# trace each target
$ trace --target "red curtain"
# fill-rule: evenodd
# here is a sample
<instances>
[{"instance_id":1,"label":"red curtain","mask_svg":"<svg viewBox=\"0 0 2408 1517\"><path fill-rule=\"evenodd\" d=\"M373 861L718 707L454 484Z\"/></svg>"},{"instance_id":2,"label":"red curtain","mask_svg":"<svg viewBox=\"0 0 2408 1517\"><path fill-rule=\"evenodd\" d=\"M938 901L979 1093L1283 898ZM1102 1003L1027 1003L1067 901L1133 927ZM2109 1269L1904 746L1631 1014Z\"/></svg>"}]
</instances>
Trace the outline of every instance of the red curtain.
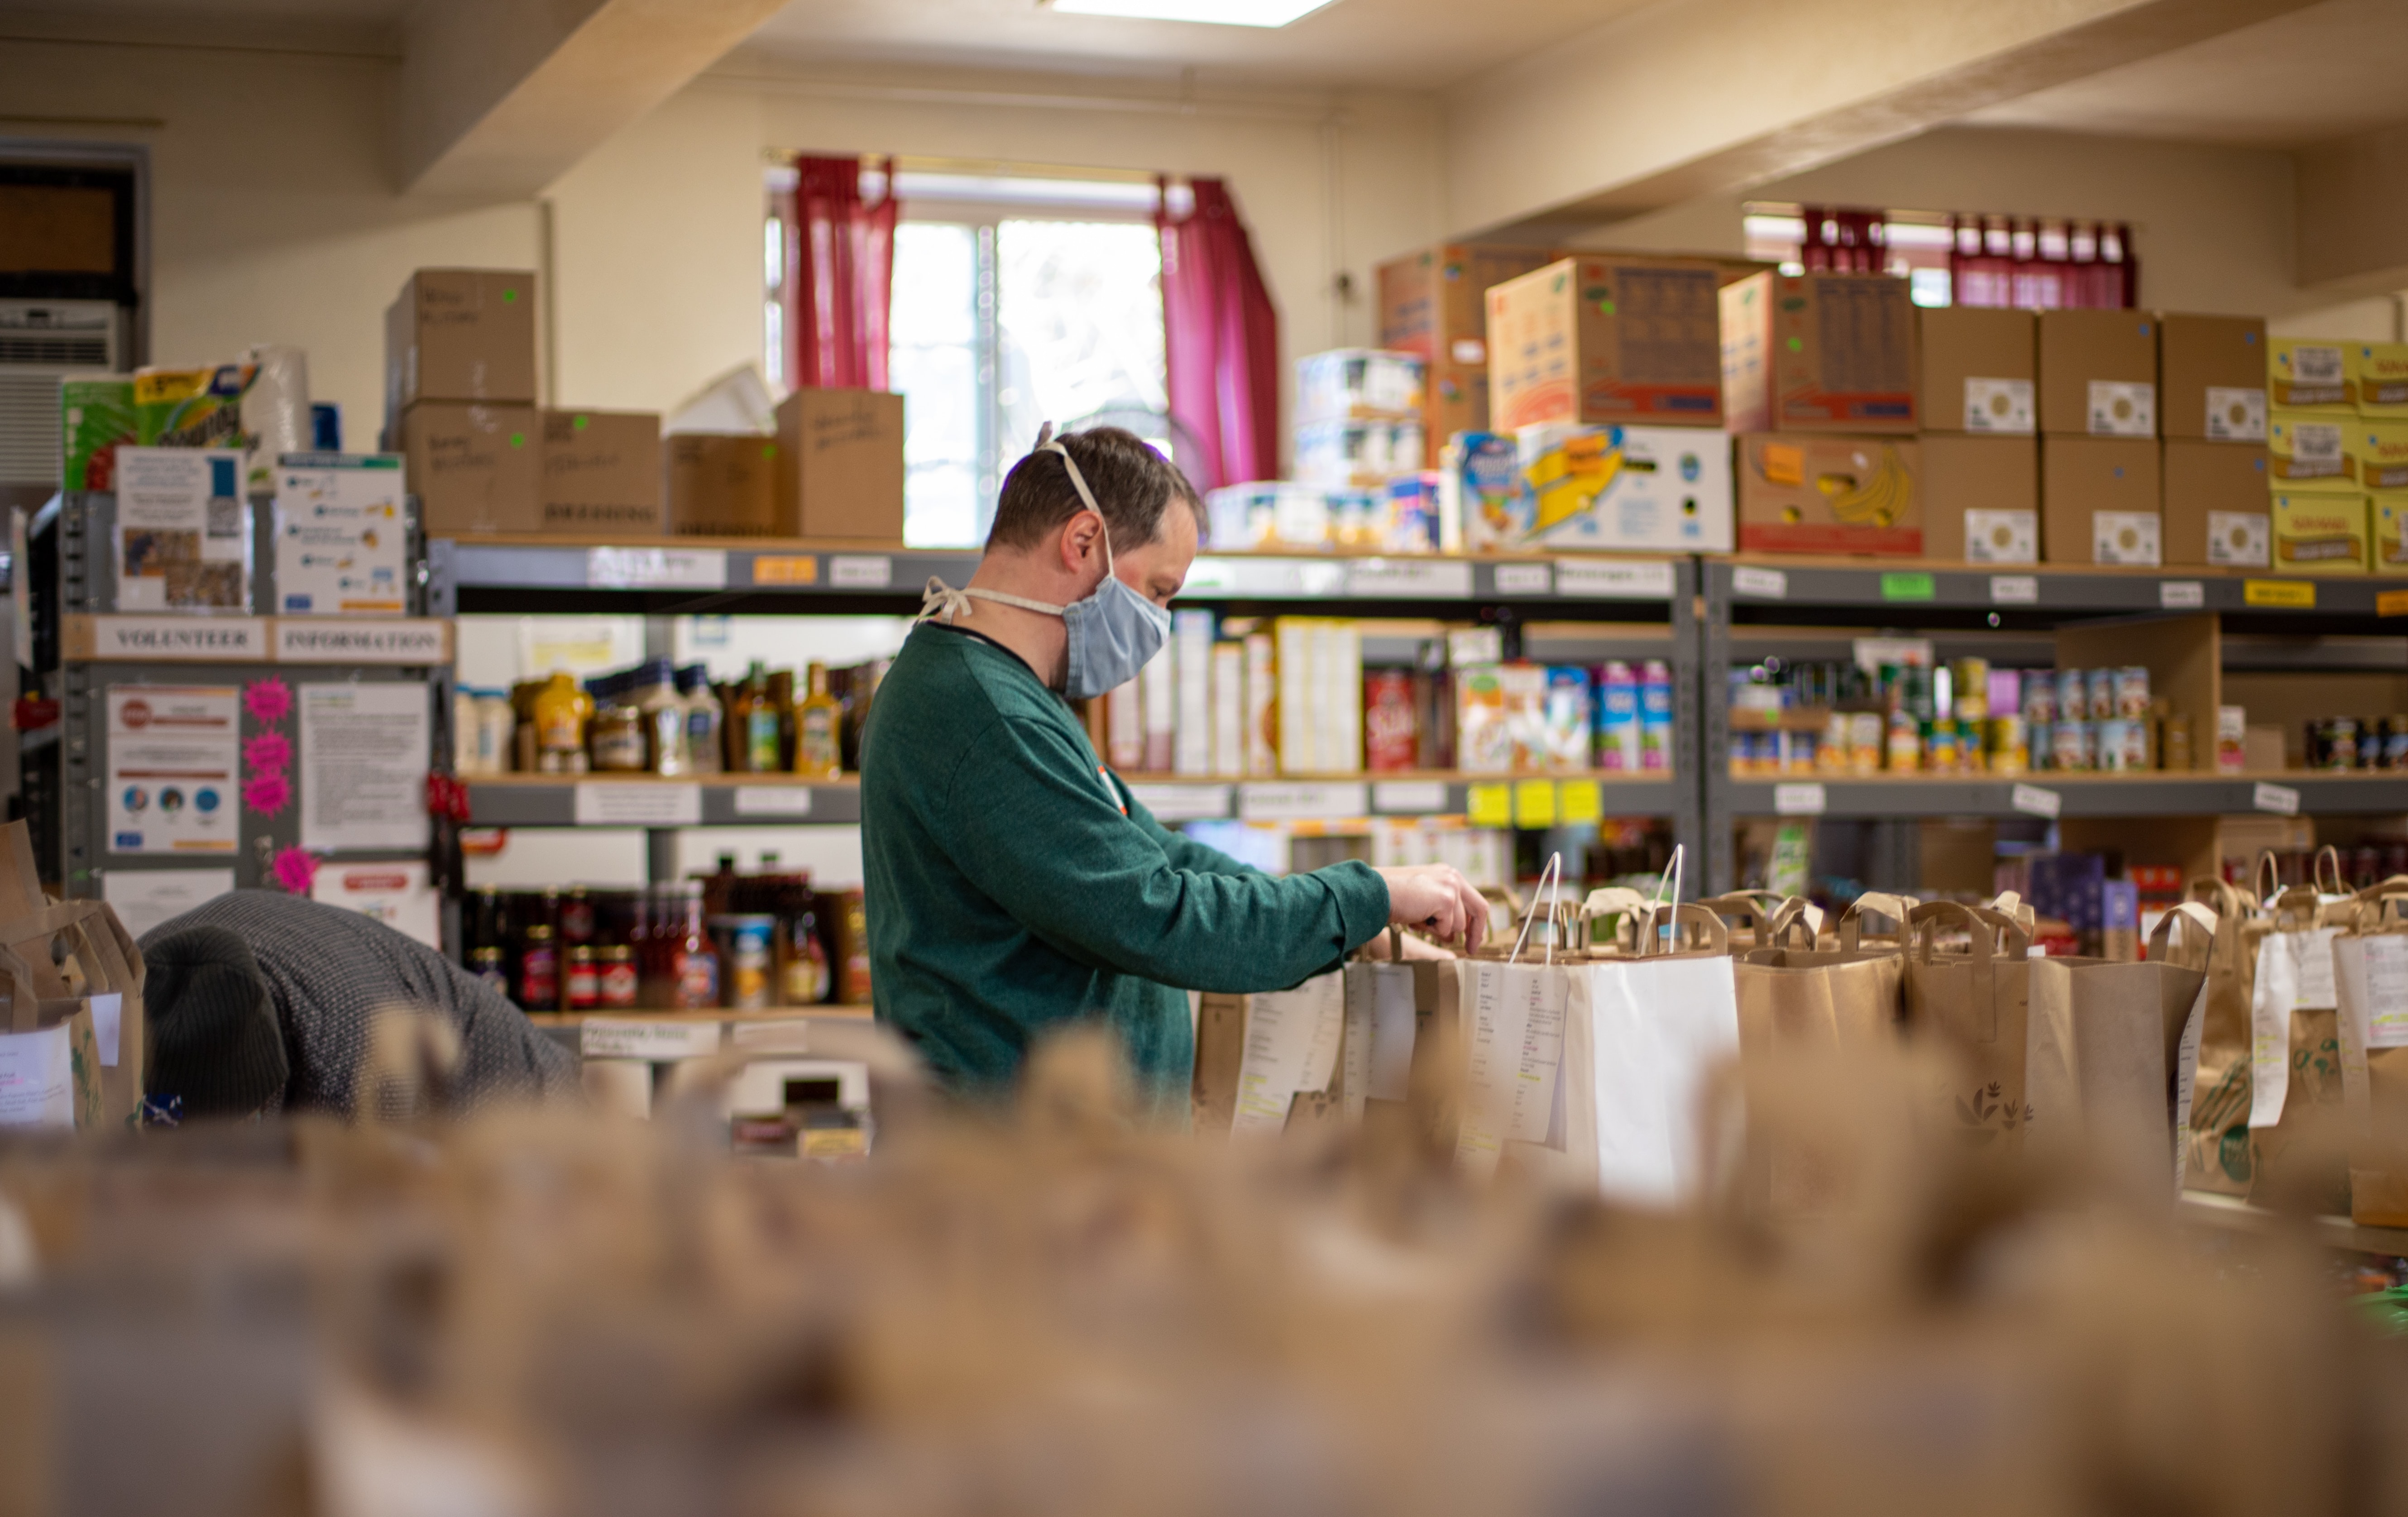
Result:
<instances>
[{"instance_id":1,"label":"red curtain","mask_svg":"<svg viewBox=\"0 0 2408 1517\"><path fill-rule=\"evenodd\" d=\"M802 157L796 160L796 185L779 207L784 231L784 380L788 387L888 389L888 329L896 211L892 158L885 162L885 193L876 204L865 203L861 192L862 161L853 157Z\"/></svg>"},{"instance_id":2,"label":"red curtain","mask_svg":"<svg viewBox=\"0 0 2408 1517\"><path fill-rule=\"evenodd\" d=\"M1884 213L1879 211L1807 206L1800 208L1804 230L1800 250L1800 263L1807 270L1881 274L1887 271Z\"/></svg>"},{"instance_id":3,"label":"red curtain","mask_svg":"<svg viewBox=\"0 0 2408 1517\"><path fill-rule=\"evenodd\" d=\"M2137 306L2138 268L2128 225L2074 222L2043 223L2033 219L1954 215L1950 221L1953 302L1957 306L2031 308L2130 308Z\"/></svg>"},{"instance_id":4,"label":"red curtain","mask_svg":"<svg viewBox=\"0 0 2408 1517\"><path fill-rule=\"evenodd\" d=\"M1156 222L1161 241L1168 403L1175 432L1192 437L1203 456L1197 462L1181 459L1201 489L1278 477L1278 319L1254 255L1251 240L1223 181L1217 179L1193 179L1194 205L1187 216L1172 218L1166 194L1158 204Z\"/></svg>"}]
</instances>

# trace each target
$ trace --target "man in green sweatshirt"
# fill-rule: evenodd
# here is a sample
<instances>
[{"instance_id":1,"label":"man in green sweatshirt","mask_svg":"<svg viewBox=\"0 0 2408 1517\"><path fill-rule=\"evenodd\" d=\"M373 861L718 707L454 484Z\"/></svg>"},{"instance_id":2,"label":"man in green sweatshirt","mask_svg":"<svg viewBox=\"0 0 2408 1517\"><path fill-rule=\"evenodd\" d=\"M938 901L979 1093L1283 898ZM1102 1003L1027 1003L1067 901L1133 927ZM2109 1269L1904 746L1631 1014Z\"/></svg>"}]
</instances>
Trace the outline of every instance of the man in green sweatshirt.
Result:
<instances>
[{"instance_id":1,"label":"man in green sweatshirt","mask_svg":"<svg viewBox=\"0 0 2408 1517\"><path fill-rule=\"evenodd\" d=\"M1271 877L1163 827L1097 758L1070 703L1117 688L1158 650L1201 536L1202 503L1180 471L1133 434L1107 427L1040 442L1007 477L983 559L964 590L929 582L926 609L881 683L864 737L861 816L875 1012L917 1046L944 1085L971 1097L1007 1089L1033 1042L1049 1028L1085 1019L1111 1025L1125 1044L1143 1100L1156 1119L1183 1124L1195 1047L1185 991L1252 992L1286 988L1329 969L1394 922L1476 943L1485 923L1485 903L1455 869L1440 866L1375 869L1353 861L1298 876Z\"/></svg>"}]
</instances>

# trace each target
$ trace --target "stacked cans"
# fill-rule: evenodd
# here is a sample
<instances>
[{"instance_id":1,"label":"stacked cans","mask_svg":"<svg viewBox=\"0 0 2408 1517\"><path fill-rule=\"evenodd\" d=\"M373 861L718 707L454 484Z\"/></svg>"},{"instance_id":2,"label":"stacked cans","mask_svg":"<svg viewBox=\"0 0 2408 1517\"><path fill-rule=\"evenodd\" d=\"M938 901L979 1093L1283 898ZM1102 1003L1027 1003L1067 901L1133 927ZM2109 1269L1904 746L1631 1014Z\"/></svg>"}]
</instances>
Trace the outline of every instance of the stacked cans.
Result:
<instances>
[{"instance_id":1,"label":"stacked cans","mask_svg":"<svg viewBox=\"0 0 2408 1517\"><path fill-rule=\"evenodd\" d=\"M2142 665L2116 668L2060 669L2050 674L2036 672L2023 679L2023 720L2034 766L2065 772L2141 770L2151 766L2149 670Z\"/></svg>"}]
</instances>

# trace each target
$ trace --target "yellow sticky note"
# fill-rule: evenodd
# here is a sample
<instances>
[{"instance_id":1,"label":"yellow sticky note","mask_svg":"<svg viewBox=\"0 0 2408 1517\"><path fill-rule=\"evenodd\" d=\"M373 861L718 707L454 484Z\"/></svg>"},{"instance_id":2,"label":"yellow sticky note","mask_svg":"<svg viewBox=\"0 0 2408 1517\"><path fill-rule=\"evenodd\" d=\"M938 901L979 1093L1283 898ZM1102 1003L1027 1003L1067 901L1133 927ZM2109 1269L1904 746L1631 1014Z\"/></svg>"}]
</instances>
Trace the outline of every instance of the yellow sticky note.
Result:
<instances>
[{"instance_id":1,"label":"yellow sticky note","mask_svg":"<svg viewBox=\"0 0 2408 1517\"><path fill-rule=\"evenodd\" d=\"M1508 783L1473 783L1467 787L1466 820L1471 826L1504 827L1512 825L1512 787Z\"/></svg>"},{"instance_id":2,"label":"yellow sticky note","mask_svg":"<svg viewBox=\"0 0 2408 1517\"><path fill-rule=\"evenodd\" d=\"M1514 826L1525 828L1539 828L1554 825L1555 819L1555 786L1552 780L1528 780L1516 782L1513 788Z\"/></svg>"},{"instance_id":3,"label":"yellow sticky note","mask_svg":"<svg viewBox=\"0 0 2408 1517\"><path fill-rule=\"evenodd\" d=\"M753 583L757 585L810 585L818 582L819 560L812 555L775 556L763 555L752 560Z\"/></svg>"},{"instance_id":4,"label":"yellow sticky note","mask_svg":"<svg viewBox=\"0 0 2408 1517\"><path fill-rule=\"evenodd\" d=\"M1559 823L1566 824L1594 823L1601 820L1602 812L1600 785L1596 780L1562 781L1558 788L1557 809Z\"/></svg>"}]
</instances>

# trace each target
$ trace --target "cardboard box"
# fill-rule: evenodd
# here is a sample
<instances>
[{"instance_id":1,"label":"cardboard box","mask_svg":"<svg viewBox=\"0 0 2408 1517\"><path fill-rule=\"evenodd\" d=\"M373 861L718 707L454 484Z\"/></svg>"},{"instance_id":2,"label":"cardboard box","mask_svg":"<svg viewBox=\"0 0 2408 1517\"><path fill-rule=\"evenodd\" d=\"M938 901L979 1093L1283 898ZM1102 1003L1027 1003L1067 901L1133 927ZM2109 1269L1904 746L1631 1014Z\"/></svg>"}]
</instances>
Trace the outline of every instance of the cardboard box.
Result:
<instances>
[{"instance_id":1,"label":"cardboard box","mask_svg":"<svg viewBox=\"0 0 2408 1517\"><path fill-rule=\"evenodd\" d=\"M420 269L407 282L386 316L386 412L388 424L412 403L425 399L530 404L537 398L536 275L529 271Z\"/></svg>"},{"instance_id":2,"label":"cardboard box","mask_svg":"<svg viewBox=\"0 0 2408 1517\"><path fill-rule=\"evenodd\" d=\"M1487 432L1490 428L1490 377L1486 366L1436 363L1430 365L1423 419L1426 468L1440 467L1440 457L1448 439L1458 433Z\"/></svg>"},{"instance_id":3,"label":"cardboard box","mask_svg":"<svg viewBox=\"0 0 2408 1517\"><path fill-rule=\"evenodd\" d=\"M2268 446L2271 479L2277 488L2296 492L2356 493L2361 488L2357 476L2358 464L2350 450L2358 423L2353 413L2338 411L2297 411L2285 408L2270 413Z\"/></svg>"},{"instance_id":4,"label":"cardboard box","mask_svg":"<svg viewBox=\"0 0 2408 1517\"><path fill-rule=\"evenodd\" d=\"M2347 351L2352 345L2341 339L2271 336L2268 343L2268 384L2270 408L2345 412L2356 409L2356 397L2347 374Z\"/></svg>"},{"instance_id":5,"label":"cardboard box","mask_svg":"<svg viewBox=\"0 0 2408 1517\"><path fill-rule=\"evenodd\" d=\"M2344 354L2345 379L2359 415L2408 417L2408 343L2358 343L2350 345Z\"/></svg>"},{"instance_id":6,"label":"cardboard box","mask_svg":"<svg viewBox=\"0 0 2408 1517\"><path fill-rule=\"evenodd\" d=\"M1934 559L1995 564L2039 563L2040 525L2039 451L2036 438L1926 433L1920 439L1925 556Z\"/></svg>"},{"instance_id":7,"label":"cardboard box","mask_svg":"<svg viewBox=\"0 0 2408 1517\"><path fill-rule=\"evenodd\" d=\"M1380 305L1380 344L1384 349L1415 353L1435 364L1449 363L1484 369L1488 362L1486 293L1492 287L1549 265L1557 256L1546 250L1449 243L1382 264L1377 272Z\"/></svg>"},{"instance_id":8,"label":"cardboard box","mask_svg":"<svg viewBox=\"0 0 2408 1517\"><path fill-rule=\"evenodd\" d=\"M2408 490L2408 418L2360 417L2348 423L2343 441L2350 469L2359 486L2370 493Z\"/></svg>"},{"instance_id":9,"label":"cardboard box","mask_svg":"<svg viewBox=\"0 0 2408 1517\"><path fill-rule=\"evenodd\" d=\"M2408 491L2370 495L2370 511L2373 531L2374 572L2389 575L2408 573Z\"/></svg>"},{"instance_id":10,"label":"cardboard box","mask_svg":"<svg viewBox=\"0 0 2408 1517\"><path fill-rule=\"evenodd\" d=\"M2354 575L2371 572L2372 562L2372 518L2368 497L2360 494L2276 492L2271 497L2275 568L2279 572L2328 575Z\"/></svg>"},{"instance_id":11,"label":"cardboard box","mask_svg":"<svg viewBox=\"0 0 2408 1517\"><path fill-rule=\"evenodd\" d=\"M2155 565L2162 562L2161 465L2158 442L2148 439L2044 436L2041 442L2043 561L2050 563L2090 563Z\"/></svg>"},{"instance_id":12,"label":"cardboard box","mask_svg":"<svg viewBox=\"0 0 2408 1517\"><path fill-rule=\"evenodd\" d=\"M1564 550L1727 552L1733 547L1730 450L1726 434L1696 428L1555 426L1524 428L1512 435L1513 469L1506 489L1492 493L1474 477L1467 493L1459 480L1454 497L1459 504L1469 495L1472 508L1463 517L1463 545L1468 551ZM1467 452L1474 461L1497 456L1489 438L1467 436Z\"/></svg>"},{"instance_id":13,"label":"cardboard box","mask_svg":"<svg viewBox=\"0 0 2408 1517\"><path fill-rule=\"evenodd\" d=\"M419 498L423 529L429 537L460 534L524 533L538 531L541 521L542 439L540 415L533 406L494 406L450 401L420 401L402 412L394 450L404 454L407 489Z\"/></svg>"},{"instance_id":14,"label":"cardboard box","mask_svg":"<svg viewBox=\"0 0 2408 1517\"><path fill-rule=\"evenodd\" d=\"M1738 438L1738 548L1744 551L1919 556L1924 549L1920 449L1914 438L1824 436L1788 434L1759 434Z\"/></svg>"},{"instance_id":15,"label":"cardboard box","mask_svg":"<svg viewBox=\"0 0 2408 1517\"><path fill-rule=\"evenodd\" d=\"M2265 568L2272 564L2268 459L2265 448L2172 437L2163 443L2161 472L2164 565L2208 565Z\"/></svg>"},{"instance_id":16,"label":"cardboard box","mask_svg":"<svg viewBox=\"0 0 2408 1517\"><path fill-rule=\"evenodd\" d=\"M2006 308L1941 308L1917 310L1921 347L1921 422L1926 433L2031 434L2037 430L2036 375L2036 323L2033 312Z\"/></svg>"},{"instance_id":17,"label":"cardboard box","mask_svg":"<svg viewBox=\"0 0 2408 1517\"><path fill-rule=\"evenodd\" d=\"M1793 276L1771 272L1736 281L1720 291L1722 373L1733 432L1913 433L1917 426L1916 321L1906 279L1879 275L1813 273Z\"/></svg>"},{"instance_id":18,"label":"cardboard box","mask_svg":"<svg viewBox=\"0 0 2408 1517\"><path fill-rule=\"evenodd\" d=\"M1704 263L1584 256L1561 261L1488 290L1492 424L1501 430L1550 423L1721 425L1723 419L1715 268Z\"/></svg>"},{"instance_id":19,"label":"cardboard box","mask_svg":"<svg viewBox=\"0 0 2408 1517\"><path fill-rule=\"evenodd\" d=\"M2127 309L2060 309L2042 311L2037 319L2040 429L2047 435L2141 437L2157 436L2157 344L2153 315Z\"/></svg>"},{"instance_id":20,"label":"cardboard box","mask_svg":"<svg viewBox=\"0 0 2408 1517\"><path fill-rule=\"evenodd\" d=\"M2265 387L2266 340L2263 319L2158 312L2159 427L2163 437L2260 444L2266 439L2267 398Z\"/></svg>"},{"instance_id":21,"label":"cardboard box","mask_svg":"<svg viewBox=\"0 0 2408 1517\"><path fill-rule=\"evenodd\" d=\"M780 519L777 481L781 447L777 440L755 434L676 434L665 439L668 530L682 535L744 537L794 536L790 523Z\"/></svg>"},{"instance_id":22,"label":"cardboard box","mask_svg":"<svg viewBox=\"0 0 2408 1517\"><path fill-rule=\"evenodd\" d=\"M905 479L904 443L904 399L900 394L863 390L805 389L796 391L776 408L780 454L776 476L776 508L781 530L812 539L851 539L898 546L902 543Z\"/></svg>"},{"instance_id":23,"label":"cardboard box","mask_svg":"<svg viewBox=\"0 0 2408 1517\"><path fill-rule=\"evenodd\" d=\"M543 414L541 525L546 532L659 534L664 530L662 451L659 415L654 413L548 409Z\"/></svg>"}]
</instances>

